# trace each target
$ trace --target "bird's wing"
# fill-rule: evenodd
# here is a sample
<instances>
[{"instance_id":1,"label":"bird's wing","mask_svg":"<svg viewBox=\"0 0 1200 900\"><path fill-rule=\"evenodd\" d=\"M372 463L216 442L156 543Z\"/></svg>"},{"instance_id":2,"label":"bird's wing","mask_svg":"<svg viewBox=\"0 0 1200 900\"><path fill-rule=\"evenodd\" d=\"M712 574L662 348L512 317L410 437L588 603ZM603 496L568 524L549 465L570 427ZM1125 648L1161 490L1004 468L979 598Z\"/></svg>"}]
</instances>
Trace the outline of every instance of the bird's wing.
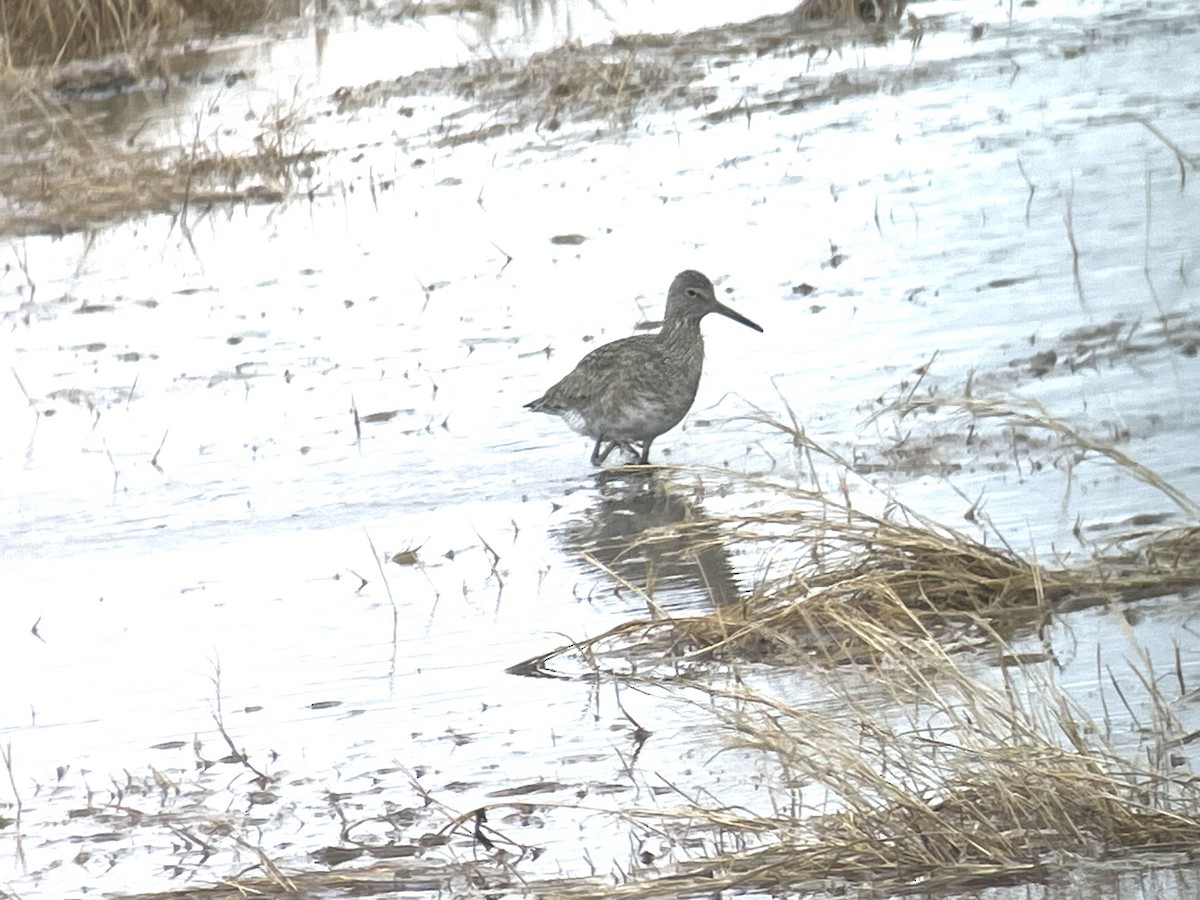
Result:
<instances>
[{"instance_id":1,"label":"bird's wing","mask_svg":"<svg viewBox=\"0 0 1200 900\"><path fill-rule=\"evenodd\" d=\"M589 405L619 389L624 380L621 375L629 364L630 357L637 357L636 348L640 342L654 339L650 336L640 335L605 344L588 353L573 370L549 390L543 398L547 406L560 409L573 408Z\"/></svg>"}]
</instances>

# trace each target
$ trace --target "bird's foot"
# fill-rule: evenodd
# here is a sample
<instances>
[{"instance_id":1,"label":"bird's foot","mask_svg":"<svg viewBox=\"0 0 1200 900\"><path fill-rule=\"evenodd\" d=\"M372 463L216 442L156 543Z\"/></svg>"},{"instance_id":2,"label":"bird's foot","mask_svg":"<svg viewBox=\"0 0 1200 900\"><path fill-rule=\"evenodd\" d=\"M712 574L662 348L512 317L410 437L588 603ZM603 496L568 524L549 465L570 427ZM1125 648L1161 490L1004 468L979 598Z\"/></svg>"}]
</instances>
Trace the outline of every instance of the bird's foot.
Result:
<instances>
[{"instance_id":1,"label":"bird's foot","mask_svg":"<svg viewBox=\"0 0 1200 900\"><path fill-rule=\"evenodd\" d=\"M629 441L620 443L621 449L630 457L627 464L634 465L649 465L649 442L643 442L640 447L636 442Z\"/></svg>"},{"instance_id":2,"label":"bird's foot","mask_svg":"<svg viewBox=\"0 0 1200 900\"><path fill-rule=\"evenodd\" d=\"M643 442L640 447L636 441L616 440L605 443L601 440L597 440L591 459L593 466L601 466L613 451L618 448L627 456L626 465L648 465L649 442Z\"/></svg>"}]
</instances>

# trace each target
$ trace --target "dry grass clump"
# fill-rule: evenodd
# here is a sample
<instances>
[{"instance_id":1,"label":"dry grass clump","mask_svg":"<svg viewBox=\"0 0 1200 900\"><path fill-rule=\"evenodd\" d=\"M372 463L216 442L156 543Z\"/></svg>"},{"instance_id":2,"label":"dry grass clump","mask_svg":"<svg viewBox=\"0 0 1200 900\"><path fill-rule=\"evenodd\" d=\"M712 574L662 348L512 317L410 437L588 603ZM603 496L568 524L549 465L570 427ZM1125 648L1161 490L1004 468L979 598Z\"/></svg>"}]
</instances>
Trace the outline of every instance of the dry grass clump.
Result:
<instances>
[{"instance_id":1,"label":"dry grass clump","mask_svg":"<svg viewBox=\"0 0 1200 900\"><path fill-rule=\"evenodd\" d=\"M715 720L731 746L752 755L747 765L774 794L772 813L756 814L715 797L670 809L626 810L625 816L674 846L692 848L667 880L628 884L614 893L636 898L660 896L668 885L680 891L794 892L869 884L882 894L919 888L932 891L1035 881L1062 872L1067 860L1103 862L1144 852L1194 854L1200 849L1200 784L1192 775L1184 748L1194 737L1170 712L1172 705L1150 673L1133 673L1149 698L1138 706L1143 744L1130 752L1115 751L1103 735L1126 730L1121 723L1095 722L1057 686L1051 665L1024 664L1002 656L1000 668L984 670L993 687L963 671L945 634L926 627L927 611L897 602L862 605L840 598L807 615L808 627L825 631L826 641L796 673L836 697L836 715L755 690L756 672L735 667L733 676L655 671L639 663L652 651L681 653L664 634L710 641L724 635L728 657L744 658L756 637L786 651L796 650L795 625L783 606L760 627L752 615L739 614L737 623L690 620L674 630L667 622L635 624L603 636L612 652L636 661L619 679L641 690L669 692ZM961 611L952 617L999 649L1008 642L977 612ZM1156 549L1172 551L1172 564L1197 555L1196 534L1180 531ZM813 669L811 660L840 665ZM988 579L1000 573L989 566L982 571ZM782 657L796 667L793 651Z\"/></svg>"},{"instance_id":2,"label":"dry grass clump","mask_svg":"<svg viewBox=\"0 0 1200 900\"><path fill-rule=\"evenodd\" d=\"M146 152L99 167L81 160L69 168L48 170L28 176L20 172L0 171L0 193L21 199L21 207L7 209L0 233L14 235L69 233L135 216L163 213L178 216L183 223L209 213L214 206L235 203L280 203L286 198L292 176L289 171L317 157L318 153L302 153L275 160L260 154L216 155L179 162L159 152Z\"/></svg>"},{"instance_id":3,"label":"dry grass clump","mask_svg":"<svg viewBox=\"0 0 1200 900\"><path fill-rule=\"evenodd\" d=\"M1200 851L1200 785L1189 766L1195 734L1175 717L1167 683L1188 694L1178 654L1172 683L1131 662L1138 698L1132 700L1109 665L1108 676L1128 718L1096 721L1057 684L1054 613L1084 605L1168 594L1200 584L1200 526L1145 530L1114 539L1083 564L1038 566L1005 547L990 547L893 504L877 516L854 509L845 490L840 500L786 486L750 483L765 498L754 513L722 520L723 542L767 548L770 569L782 570L737 603L705 615L626 622L590 640L552 650L511 669L522 674L573 674L673 696L715 719L731 748L750 754L749 768L772 795L766 814L708 794L675 808L626 810L623 815L677 849L670 878L619 886L608 894L642 898L677 892L734 890L755 893L850 890L865 883L881 894L959 889L1042 880L1086 861L1095 865L1149 851L1183 861ZM969 409L974 416L1014 416L1024 426L1049 429L1078 454L1103 458L1164 492L1184 511L1196 508L1187 496L1118 451L1034 410L978 402ZM778 685L784 669L806 685L783 699L754 685ZM1014 653L1010 638L1021 631L1038 640L1034 653ZM1136 747L1119 751L1105 736L1132 733L1136 724ZM804 452L820 452L800 431L780 425ZM690 527L714 528L708 521L671 525L671 534ZM793 696L833 697L832 707ZM648 532L642 541L664 541L668 536Z\"/></svg>"},{"instance_id":4,"label":"dry grass clump","mask_svg":"<svg viewBox=\"0 0 1200 900\"><path fill-rule=\"evenodd\" d=\"M826 29L798 28L798 19L828 18L871 21L877 10L882 22L898 18L906 0L862 0L856 5L845 0L823 0L811 11L805 3L798 11L684 33L619 35L606 43L586 45L573 41L527 58L478 59L458 66L426 69L392 80L339 88L334 95L340 112L393 102L409 114L429 96L451 93L471 100L469 107L444 116L434 131L438 147L484 141L528 128L547 133L574 126L589 136L601 127L617 131L632 126L643 114L690 109L707 109L704 119L714 123L764 110L793 111L801 105L840 101L853 92L875 92L881 88L877 78L805 78L802 86L766 92L762 98L731 97L729 106L712 108L725 93L713 71L767 55L814 55L822 50L833 53L847 38ZM890 39L885 28L876 39Z\"/></svg>"},{"instance_id":5,"label":"dry grass clump","mask_svg":"<svg viewBox=\"0 0 1200 900\"><path fill-rule=\"evenodd\" d=\"M55 65L74 59L95 57L114 52L136 52L144 50L162 33L192 22L216 28L225 28L261 18L268 10L271 0L9 0L0 4L0 30L5 66L10 69L36 65Z\"/></svg>"},{"instance_id":6,"label":"dry grass clump","mask_svg":"<svg viewBox=\"0 0 1200 900\"><path fill-rule=\"evenodd\" d=\"M885 669L859 669L856 674L893 694L895 712L856 702L850 690L838 690L846 712L835 717L758 694L743 684L727 691L710 691L710 698L734 745L757 754L781 798L777 814L761 817L737 814L725 807L634 811L629 816L674 837L706 831L730 844L758 844L740 852L714 854L683 868L680 877L704 878L711 889L764 891L867 882L883 893L918 887L930 890L1037 880L1062 869L1065 859L1107 860L1143 851L1193 853L1200 847L1200 787L1185 768L1175 772L1169 752L1132 761L1109 749L1098 735L1105 733L1049 682L1022 668L1009 673L1000 692L965 676L930 635L891 639ZM1163 735L1182 734L1177 722L1155 722Z\"/></svg>"},{"instance_id":7,"label":"dry grass clump","mask_svg":"<svg viewBox=\"0 0 1200 900\"><path fill-rule=\"evenodd\" d=\"M897 22L903 13L908 0L803 0L796 11L796 15L805 20L831 20L842 25L853 21L874 22Z\"/></svg>"},{"instance_id":8,"label":"dry grass clump","mask_svg":"<svg viewBox=\"0 0 1200 900\"><path fill-rule=\"evenodd\" d=\"M103 170L81 164L68 169L45 171L35 184L23 184L19 189L28 209L9 211L0 232L7 234L69 233L139 215L163 213L180 215L184 221L207 212L215 204L235 203L282 202L285 190L272 178L262 178L262 162L253 157L212 158L176 166L156 153L146 153L134 159L127 158ZM0 172L0 190L11 196L11 184Z\"/></svg>"},{"instance_id":9,"label":"dry grass clump","mask_svg":"<svg viewBox=\"0 0 1200 900\"><path fill-rule=\"evenodd\" d=\"M279 102L266 109L257 124L259 131L239 149L225 149L219 136L201 137L199 122L190 142L178 147L157 146L141 147L104 141L94 142L70 114L34 108L45 122L41 144L25 146L21 158L0 167L0 195L5 199L0 234L63 234L141 215L164 213L176 216L182 225L223 203L281 203L324 153L313 149L304 132L306 113L299 107ZM29 93L13 92L13 104L29 104Z\"/></svg>"},{"instance_id":10,"label":"dry grass clump","mask_svg":"<svg viewBox=\"0 0 1200 900\"><path fill-rule=\"evenodd\" d=\"M692 66L677 66L640 38L619 38L607 45L584 45L573 41L525 59L495 58L477 60L457 66L428 69L391 81L340 90L335 97L341 111L401 99L451 91L474 102L470 110L446 117L440 125L438 145L447 146L485 140L496 135L529 127L553 132L568 124L608 120L615 124L628 124L640 104L650 96L660 100L666 91L701 76Z\"/></svg>"},{"instance_id":11,"label":"dry grass clump","mask_svg":"<svg viewBox=\"0 0 1200 900\"><path fill-rule=\"evenodd\" d=\"M258 21L270 13L278 0L173 0L189 18L202 21L212 28L225 29L239 26L248 22Z\"/></svg>"},{"instance_id":12,"label":"dry grass clump","mask_svg":"<svg viewBox=\"0 0 1200 900\"><path fill-rule=\"evenodd\" d=\"M845 890L867 883L882 896L916 889L934 891L1039 881L1073 868L1151 853L1159 865L1168 857L1182 863L1200 851L1200 785L1187 764L1187 745L1196 737L1173 716L1163 682L1135 668L1133 677L1147 696L1137 703L1140 745L1119 753L1103 736L1128 731L1125 722L1094 721L1056 685L1053 666L1007 661L983 672L989 684L963 670L943 636L925 628L915 612L898 605L891 621L909 616L904 632L894 632L875 619L881 610L843 602L821 608L838 614L837 629L871 648L870 660L831 669L798 668L798 679L820 682L816 694L832 693L836 713L769 695L753 687L756 673L735 666L732 675L662 674L635 667L618 678L638 690L669 693L718 723L705 731L722 733L731 747L751 755L745 765L773 797L766 813L749 812L740 797L727 802L705 791L699 800L670 808L625 810L624 816L675 849L675 866L668 877L619 885L608 894L633 898L660 897L667 891L778 893ZM637 656L633 640L646 638L644 627L609 634ZM1007 643L983 618L974 627L998 648ZM558 896L585 896L587 889L558 887ZM1188 555L1195 556L1195 535L1184 540ZM753 634L754 623L743 620L744 634Z\"/></svg>"},{"instance_id":13,"label":"dry grass clump","mask_svg":"<svg viewBox=\"0 0 1200 900\"><path fill-rule=\"evenodd\" d=\"M710 541L765 546L777 559L770 566L786 570L781 575L764 578L754 591L736 603L702 615L629 621L590 639L549 651L513 668L524 675L547 670L556 658L578 654L591 666L599 666L598 657L632 658L649 665L666 660L670 666L715 658L788 665L817 656L834 663L878 661L890 652L892 637L931 629L952 645L970 645L981 639L980 626L1006 634L1040 627L1055 610L1158 595L1200 584L1200 528L1188 527L1131 535L1083 566L1043 566L1026 561L1008 548L990 547L960 533L924 521L897 507L887 516L872 516L819 494L773 484L764 488L787 500L786 509L725 521L722 537L716 538L711 520L682 523L643 535L643 544L678 542L680 530L694 529Z\"/></svg>"},{"instance_id":14,"label":"dry grass clump","mask_svg":"<svg viewBox=\"0 0 1200 900\"><path fill-rule=\"evenodd\" d=\"M535 54L516 74L512 88L520 97L541 98L540 124L556 131L564 120L578 121L598 118L627 119L639 100L649 93L660 91L675 78L671 68L638 51L636 42L620 49L615 41L611 52L597 55L574 43L544 54Z\"/></svg>"},{"instance_id":15,"label":"dry grass clump","mask_svg":"<svg viewBox=\"0 0 1200 900\"><path fill-rule=\"evenodd\" d=\"M1003 613L1011 617L1034 615L1045 606L1048 589L1052 597L1067 589L1052 575L1007 551L986 547L966 536L929 525L867 515L815 493L773 484L766 489L789 500L787 509L726 522L723 536L714 539L712 522L701 520L643 534L642 544L672 541L680 530L703 529L710 539L737 544L764 544L786 558L784 575L766 579L740 602L702 615L628 622L580 644L559 648L520 665L519 671L542 669L559 653L631 655L641 660L734 659L790 665L818 651L830 658L855 660L871 656L876 632L881 636L911 631L924 618L950 622L959 614Z\"/></svg>"},{"instance_id":16,"label":"dry grass clump","mask_svg":"<svg viewBox=\"0 0 1200 900\"><path fill-rule=\"evenodd\" d=\"M1028 561L1005 545L989 546L894 503L876 515L852 507L846 487L841 498L780 484L748 480L744 489L764 497L752 514L717 521L701 518L643 532L633 550L685 546L693 555L711 543L722 547L763 548L772 560L756 589L739 601L703 615L626 622L586 641L561 647L513 667L524 674L546 672L554 660L572 656L597 669L602 656L673 665L712 658L787 665L819 655L830 662L873 662L887 655L891 635L931 629L947 641L969 645L981 639L980 624L1004 636L1041 627L1055 611L1166 594L1200 585L1200 527L1145 529L1115 537L1084 563L1043 565ZM972 397L916 399L912 395L888 408L902 417L923 413L970 420L969 433L984 420L1053 436L1051 452L1068 459L1067 478L1088 458L1117 466L1134 479L1157 489L1191 520L1200 517L1200 505L1155 472L1112 446L1056 418L1032 401L1014 403ZM832 460L846 478L855 466L810 441L798 426L758 416L757 420L786 433L817 474L815 456ZM957 436L964 431L961 421L943 427Z\"/></svg>"}]
</instances>

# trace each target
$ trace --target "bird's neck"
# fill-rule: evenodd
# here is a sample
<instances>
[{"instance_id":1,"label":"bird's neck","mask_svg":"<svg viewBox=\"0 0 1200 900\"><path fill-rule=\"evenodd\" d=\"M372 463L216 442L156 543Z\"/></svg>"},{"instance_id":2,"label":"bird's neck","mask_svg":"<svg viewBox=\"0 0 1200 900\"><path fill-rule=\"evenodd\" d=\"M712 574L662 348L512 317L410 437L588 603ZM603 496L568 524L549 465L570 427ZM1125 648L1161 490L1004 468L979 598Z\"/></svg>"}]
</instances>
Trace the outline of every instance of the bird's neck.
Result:
<instances>
[{"instance_id":1,"label":"bird's neck","mask_svg":"<svg viewBox=\"0 0 1200 900\"><path fill-rule=\"evenodd\" d=\"M668 320L662 324L662 329L659 333L659 348L666 359L673 359L689 366L697 366L702 364L704 357L704 338L700 329L700 319L681 318Z\"/></svg>"},{"instance_id":2,"label":"bird's neck","mask_svg":"<svg viewBox=\"0 0 1200 900\"><path fill-rule=\"evenodd\" d=\"M667 319L662 325L662 329L659 333L659 340L668 344L683 342L688 343L694 343L701 340L700 319L681 318L683 319Z\"/></svg>"}]
</instances>

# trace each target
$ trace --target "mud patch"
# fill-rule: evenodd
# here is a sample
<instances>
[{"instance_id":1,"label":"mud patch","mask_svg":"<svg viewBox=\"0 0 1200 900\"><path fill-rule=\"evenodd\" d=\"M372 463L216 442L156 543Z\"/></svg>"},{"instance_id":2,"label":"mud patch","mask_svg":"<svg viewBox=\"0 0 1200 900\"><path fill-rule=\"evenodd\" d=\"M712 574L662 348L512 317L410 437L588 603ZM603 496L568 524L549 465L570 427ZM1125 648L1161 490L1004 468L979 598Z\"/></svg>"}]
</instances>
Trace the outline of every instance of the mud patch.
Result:
<instances>
[{"instance_id":1,"label":"mud patch","mask_svg":"<svg viewBox=\"0 0 1200 900\"><path fill-rule=\"evenodd\" d=\"M341 114L366 107L397 104L403 114L430 96L449 95L469 101L470 106L442 118L436 130L436 146L453 146L526 129L553 133L566 126L597 126L616 131L632 126L640 113L706 108L718 100L719 88L706 82L714 69L726 68L736 61L770 55L811 57L867 35L872 41L889 42L898 31L893 27L841 30L810 24L803 16L793 13L679 35L645 34L619 36L606 44L582 45L576 41L526 59L492 59L421 71L392 81L339 89L333 97ZM812 98L834 99L847 95L852 85L843 77L810 92ZM749 112L755 107L739 105L735 110L708 113L709 122ZM876 90L877 84L863 85L858 90ZM486 118L486 127L475 122Z\"/></svg>"}]
</instances>

